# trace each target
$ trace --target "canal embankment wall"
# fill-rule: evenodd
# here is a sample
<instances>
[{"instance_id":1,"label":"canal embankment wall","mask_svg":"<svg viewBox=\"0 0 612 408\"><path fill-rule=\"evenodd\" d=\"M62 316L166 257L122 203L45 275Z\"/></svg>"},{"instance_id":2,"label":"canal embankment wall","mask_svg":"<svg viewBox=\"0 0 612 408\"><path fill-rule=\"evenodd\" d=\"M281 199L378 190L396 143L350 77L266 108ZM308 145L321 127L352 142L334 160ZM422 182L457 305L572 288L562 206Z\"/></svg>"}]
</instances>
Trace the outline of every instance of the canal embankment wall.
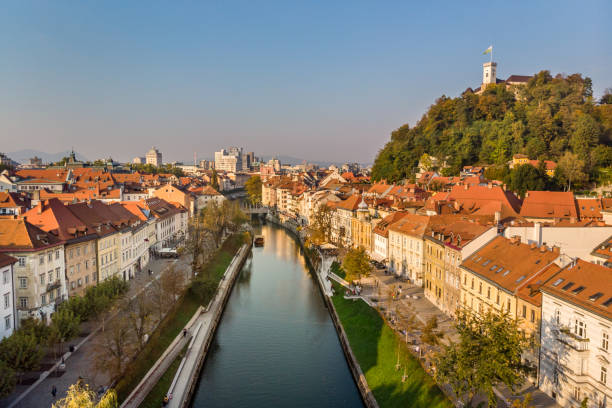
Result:
<instances>
[{"instance_id":1,"label":"canal embankment wall","mask_svg":"<svg viewBox=\"0 0 612 408\"><path fill-rule=\"evenodd\" d=\"M245 244L238 251L226 269L214 297L205 308L200 306L184 328L186 333L181 332L173 341L122 404L120 408L136 408L140 405L182 350L188 345L186 353L182 360L168 393L171 398L167 407L183 407L189 404L199 377L199 373L203 363L235 281L251 250L251 244Z\"/></svg>"},{"instance_id":2,"label":"canal embankment wall","mask_svg":"<svg viewBox=\"0 0 612 408\"><path fill-rule=\"evenodd\" d=\"M226 270L214 299L210 303L200 319L198 330L190 344L187 352L176 374L168 393L171 397L168 408L178 408L187 407L191 402L197 386L201 370L225 308L235 282L252 248L252 244L245 244L239 250Z\"/></svg>"},{"instance_id":3,"label":"canal embankment wall","mask_svg":"<svg viewBox=\"0 0 612 408\"><path fill-rule=\"evenodd\" d=\"M290 231L299 244L304 254L308 266L316 277L316 281L330 315L335 328L348 365L366 407L371 408L380 408L368 384L365 376L351 348L345 331L332 300L327 292L320 269L324 264L319 253L307 250L304 246L304 239L301 235L296 225L283 222L277 217L269 213L266 220Z\"/></svg>"}]
</instances>

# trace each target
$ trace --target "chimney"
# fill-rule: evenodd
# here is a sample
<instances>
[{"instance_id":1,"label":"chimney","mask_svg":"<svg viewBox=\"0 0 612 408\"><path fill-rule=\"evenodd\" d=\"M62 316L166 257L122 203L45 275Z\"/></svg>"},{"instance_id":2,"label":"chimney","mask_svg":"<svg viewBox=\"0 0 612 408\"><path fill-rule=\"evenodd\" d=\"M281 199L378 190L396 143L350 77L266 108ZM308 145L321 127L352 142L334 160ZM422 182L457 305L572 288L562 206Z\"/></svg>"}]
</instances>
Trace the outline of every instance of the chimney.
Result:
<instances>
[{"instance_id":1,"label":"chimney","mask_svg":"<svg viewBox=\"0 0 612 408\"><path fill-rule=\"evenodd\" d=\"M464 189L467 190L468 190L468 184L466 183L464 183Z\"/></svg>"},{"instance_id":2,"label":"chimney","mask_svg":"<svg viewBox=\"0 0 612 408\"><path fill-rule=\"evenodd\" d=\"M533 228L533 233L532 240L536 242L538 246L542 244L542 227L541 223L537 222L535 222Z\"/></svg>"},{"instance_id":3,"label":"chimney","mask_svg":"<svg viewBox=\"0 0 612 408\"><path fill-rule=\"evenodd\" d=\"M570 219L570 223L572 223L572 224L576 223L577 219L576 221L576 217L571 217Z\"/></svg>"},{"instance_id":4,"label":"chimney","mask_svg":"<svg viewBox=\"0 0 612 408\"><path fill-rule=\"evenodd\" d=\"M489 182L487 185L488 189L492 189L492 182Z\"/></svg>"},{"instance_id":5,"label":"chimney","mask_svg":"<svg viewBox=\"0 0 612 408\"><path fill-rule=\"evenodd\" d=\"M552 246L551 248L552 252L558 255L560 254L560 247L558 246Z\"/></svg>"},{"instance_id":6,"label":"chimney","mask_svg":"<svg viewBox=\"0 0 612 408\"><path fill-rule=\"evenodd\" d=\"M530 245L530 247L532 250L536 248L537 248L537 244L534 242L533 241Z\"/></svg>"},{"instance_id":7,"label":"chimney","mask_svg":"<svg viewBox=\"0 0 612 408\"><path fill-rule=\"evenodd\" d=\"M525 198L528 198L529 197L529 193L527 190L525 193Z\"/></svg>"},{"instance_id":8,"label":"chimney","mask_svg":"<svg viewBox=\"0 0 612 408\"><path fill-rule=\"evenodd\" d=\"M507 186L508 185L504 184L502 186L503 191L506 191L507 190Z\"/></svg>"},{"instance_id":9,"label":"chimney","mask_svg":"<svg viewBox=\"0 0 612 408\"><path fill-rule=\"evenodd\" d=\"M495 224L498 225L500 224L501 217L501 213L500 211L496 211L494 214L495 218Z\"/></svg>"},{"instance_id":10,"label":"chimney","mask_svg":"<svg viewBox=\"0 0 612 408\"><path fill-rule=\"evenodd\" d=\"M42 214L43 207L43 203L44 202L40 201L37 207L37 214Z\"/></svg>"},{"instance_id":11,"label":"chimney","mask_svg":"<svg viewBox=\"0 0 612 408\"><path fill-rule=\"evenodd\" d=\"M547 249L546 245L542 245L540 248L540 252L544 253L545 252L546 252L548 248Z\"/></svg>"}]
</instances>

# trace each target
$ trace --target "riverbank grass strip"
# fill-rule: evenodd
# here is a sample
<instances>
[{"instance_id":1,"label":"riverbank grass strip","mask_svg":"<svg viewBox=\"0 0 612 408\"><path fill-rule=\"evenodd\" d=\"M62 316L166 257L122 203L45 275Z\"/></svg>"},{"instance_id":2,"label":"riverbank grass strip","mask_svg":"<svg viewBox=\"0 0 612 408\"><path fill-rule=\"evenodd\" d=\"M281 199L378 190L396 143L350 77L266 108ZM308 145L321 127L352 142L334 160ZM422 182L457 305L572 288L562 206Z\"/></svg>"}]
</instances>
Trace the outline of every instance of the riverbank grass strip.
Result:
<instances>
[{"instance_id":1,"label":"riverbank grass strip","mask_svg":"<svg viewBox=\"0 0 612 408\"><path fill-rule=\"evenodd\" d=\"M175 375L186 352L188 345L185 346L163 375L142 403L141 402L140 408L159 408L171 385Z\"/></svg>"},{"instance_id":2,"label":"riverbank grass strip","mask_svg":"<svg viewBox=\"0 0 612 408\"><path fill-rule=\"evenodd\" d=\"M428 374L423 369L420 364L409 351L407 346L390 327L386 325L379 313L361 300L348 300L343 298L344 290L338 284L334 284L335 295L331 298L346 333L352 350L380 407L384 408L407 407L439 408L453 407L451 403ZM405 366L407 379L401 382ZM398 361L398 352L401 368L396 371L396 365Z\"/></svg>"},{"instance_id":3,"label":"riverbank grass strip","mask_svg":"<svg viewBox=\"0 0 612 408\"><path fill-rule=\"evenodd\" d=\"M201 299L194 295L190 290L186 290L185 294L163 320L156 330L152 333L148 342L131 364L124 374L122 379L117 383L116 387L119 403L123 402L164 352L193 316L199 306L208 304L214 294L206 299ZM207 265L203 268L218 284L225 270L229 265L234 256L243 243L245 238L240 233L228 238Z\"/></svg>"}]
</instances>

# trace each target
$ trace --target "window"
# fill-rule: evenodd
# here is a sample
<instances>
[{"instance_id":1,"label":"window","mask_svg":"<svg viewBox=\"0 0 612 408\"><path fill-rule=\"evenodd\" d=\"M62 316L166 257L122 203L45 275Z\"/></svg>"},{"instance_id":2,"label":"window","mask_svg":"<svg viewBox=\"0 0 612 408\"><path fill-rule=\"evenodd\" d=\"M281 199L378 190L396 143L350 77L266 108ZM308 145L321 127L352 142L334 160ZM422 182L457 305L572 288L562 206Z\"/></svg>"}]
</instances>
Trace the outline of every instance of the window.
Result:
<instances>
[{"instance_id":1,"label":"window","mask_svg":"<svg viewBox=\"0 0 612 408\"><path fill-rule=\"evenodd\" d=\"M41 297L41 305L44 305L42 306L46 305L46 294L42 294Z\"/></svg>"},{"instance_id":2,"label":"window","mask_svg":"<svg viewBox=\"0 0 612 408\"><path fill-rule=\"evenodd\" d=\"M78 286L81 287L82 285L82 279L78 279Z\"/></svg>"},{"instance_id":3,"label":"window","mask_svg":"<svg viewBox=\"0 0 612 408\"><path fill-rule=\"evenodd\" d=\"M531 322L535 322L535 310L532 309L530 312L530 320Z\"/></svg>"},{"instance_id":4,"label":"window","mask_svg":"<svg viewBox=\"0 0 612 408\"><path fill-rule=\"evenodd\" d=\"M52 262L53 258L53 254L52 252L48 252L47 256L48 260L48 262Z\"/></svg>"},{"instance_id":5,"label":"window","mask_svg":"<svg viewBox=\"0 0 612 408\"><path fill-rule=\"evenodd\" d=\"M55 258L57 261L60 257L60 252L61 251L57 250L55 252Z\"/></svg>"},{"instance_id":6,"label":"window","mask_svg":"<svg viewBox=\"0 0 612 408\"><path fill-rule=\"evenodd\" d=\"M52 290L50 293L49 291L49 300L51 303L54 299L54 294Z\"/></svg>"},{"instance_id":7,"label":"window","mask_svg":"<svg viewBox=\"0 0 612 408\"><path fill-rule=\"evenodd\" d=\"M20 290L21 289L26 289L27 287L27 278L25 277L19 277Z\"/></svg>"},{"instance_id":8,"label":"window","mask_svg":"<svg viewBox=\"0 0 612 408\"><path fill-rule=\"evenodd\" d=\"M487 287L487 299L490 299L491 289L490 287Z\"/></svg>"},{"instance_id":9,"label":"window","mask_svg":"<svg viewBox=\"0 0 612 408\"><path fill-rule=\"evenodd\" d=\"M69 258L72 259L74 255L74 250L72 249L70 249L69 254Z\"/></svg>"},{"instance_id":10,"label":"window","mask_svg":"<svg viewBox=\"0 0 612 408\"><path fill-rule=\"evenodd\" d=\"M27 309L28 307L28 298L26 297L21 297L19 298L20 304L20 308L23 309Z\"/></svg>"},{"instance_id":11,"label":"window","mask_svg":"<svg viewBox=\"0 0 612 408\"><path fill-rule=\"evenodd\" d=\"M4 271L3 274L3 284L8 284L9 282L9 273L8 271Z\"/></svg>"},{"instance_id":12,"label":"window","mask_svg":"<svg viewBox=\"0 0 612 408\"><path fill-rule=\"evenodd\" d=\"M21 267L25 267L26 263L26 258L24 257L18 257L18 265Z\"/></svg>"},{"instance_id":13,"label":"window","mask_svg":"<svg viewBox=\"0 0 612 408\"><path fill-rule=\"evenodd\" d=\"M42 265L44 264L44 255L40 255L39 258L39 264Z\"/></svg>"},{"instance_id":14,"label":"window","mask_svg":"<svg viewBox=\"0 0 612 408\"><path fill-rule=\"evenodd\" d=\"M4 309L8 309L10 306L10 293L5 293L3 297L4 297Z\"/></svg>"},{"instance_id":15,"label":"window","mask_svg":"<svg viewBox=\"0 0 612 408\"><path fill-rule=\"evenodd\" d=\"M527 316L527 310L526 305L523 305L522 308L522 314L525 319Z\"/></svg>"},{"instance_id":16,"label":"window","mask_svg":"<svg viewBox=\"0 0 612 408\"><path fill-rule=\"evenodd\" d=\"M473 291L474 287L474 278L472 278L471 283L471 288Z\"/></svg>"},{"instance_id":17,"label":"window","mask_svg":"<svg viewBox=\"0 0 612 408\"><path fill-rule=\"evenodd\" d=\"M59 280L60 278L60 269L59 267L55 269L56 276L56 280Z\"/></svg>"},{"instance_id":18,"label":"window","mask_svg":"<svg viewBox=\"0 0 612 408\"><path fill-rule=\"evenodd\" d=\"M71 285L71 289L75 289L76 286L75 281L73 281L69 284Z\"/></svg>"},{"instance_id":19,"label":"window","mask_svg":"<svg viewBox=\"0 0 612 408\"><path fill-rule=\"evenodd\" d=\"M556 286L555 287L562 283L565 280L562 278L560 278L556 280L552 285L552 286Z\"/></svg>"},{"instance_id":20,"label":"window","mask_svg":"<svg viewBox=\"0 0 612 408\"><path fill-rule=\"evenodd\" d=\"M559 325L560 323L560 311L561 310L557 309L555 311L555 319L556 325Z\"/></svg>"},{"instance_id":21,"label":"window","mask_svg":"<svg viewBox=\"0 0 612 408\"><path fill-rule=\"evenodd\" d=\"M507 300L507 309L508 313L510 313L511 307L511 300L509 297Z\"/></svg>"},{"instance_id":22,"label":"window","mask_svg":"<svg viewBox=\"0 0 612 408\"><path fill-rule=\"evenodd\" d=\"M479 282L479 294L482 294L482 282Z\"/></svg>"},{"instance_id":23,"label":"window","mask_svg":"<svg viewBox=\"0 0 612 408\"><path fill-rule=\"evenodd\" d=\"M76 255L79 256L80 256L80 247L77 247L76 251Z\"/></svg>"},{"instance_id":24,"label":"window","mask_svg":"<svg viewBox=\"0 0 612 408\"><path fill-rule=\"evenodd\" d=\"M40 275L40 284L43 285L45 284L45 275L44 273Z\"/></svg>"},{"instance_id":25,"label":"window","mask_svg":"<svg viewBox=\"0 0 612 408\"><path fill-rule=\"evenodd\" d=\"M11 328L11 315L9 315L5 317L5 330L10 330Z\"/></svg>"},{"instance_id":26,"label":"window","mask_svg":"<svg viewBox=\"0 0 612 408\"><path fill-rule=\"evenodd\" d=\"M603 332L602 335L602 342L601 346L604 350L608 351L609 345L609 335L607 332Z\"/></svg>"},{"instance_id":27,"label":"window","mask_svg":"<svg viewBox=\"0 0 612 408\"><path fill-rule=\"evenodd\" d=\"M53 281L53 271L49 271L48 274L48 283L52 283Z\"/></svg>"},{"instance_id":28,"label":"window","mask_svg":"<svg viewBox=\"0 0 612 408\"><path fill-rule=\"evenodd\" d=\"M604 384L606 384L607 380L607 369L605 366L601 366L600 381L601 382Z\"/></svg>"},{"instance_id":29,"label":"window","mask_svg":"<svg viewBox=\"0 0 612 408\"><path fill-rule=\"evenodd\" d=\"M579 387L575 386L573 392L573 398L577 401L581 402L581 400L580 398L581 392Z\"/></svg>"},{"instance_id":30,"label":"window","mask_svg":"<svg viewBox=\"0 0 612 408\"><path fill-rule=\"evenodd\" d=\"M579 337L582 338L586 338L586 323L583 321L579 319L575 319L574 334Z\"/></svg>"},{"instance_id":31,"label":"window","mask_svg":"<svg viewBox=\"0 0 612 408\"><path fill-rule=\"evenodd\" d=\"M88 284L89 282L89 275L85 275L85 284Z\"/></svg>"},{"instance_id":32,"label":"window","mask_svg":"<svg viewBox=\"0 0 612 408\"><path fill-rule=\"evenodd\" d=\"M500 302L500 295L498 290L496 297L496 304L498 304L499 306Z\"/></svg>"}]
</instances>

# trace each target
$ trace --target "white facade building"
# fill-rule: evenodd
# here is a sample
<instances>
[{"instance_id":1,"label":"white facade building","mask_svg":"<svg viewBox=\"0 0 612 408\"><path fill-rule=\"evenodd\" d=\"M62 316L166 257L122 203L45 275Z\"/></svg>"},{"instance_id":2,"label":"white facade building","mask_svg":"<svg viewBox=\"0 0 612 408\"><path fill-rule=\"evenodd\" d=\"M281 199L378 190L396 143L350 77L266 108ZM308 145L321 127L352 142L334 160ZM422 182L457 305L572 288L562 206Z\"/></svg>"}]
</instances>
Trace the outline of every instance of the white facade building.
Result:
<instances>
[{"instance_id":1,"label":"white facade building","mask_svg":"<svg viewBox=\"0 0 612 408\"><path fill-rule=\"evenodd\" d=\"M155 147L151 147L153 148L147 152L145 157L146 163L146 164L150 164L156 166L161 166L163 162L162 159L162 153L158 151Z\"/></svg>"},{"instance_id":2,"label":"white facade building","mask_svg":"<svg viewBox=\"0 0 612 408\"><path fill-rule=\"evenodd\" d=\"M18 261L17 259L0 253L0 309L0 340L11 335L15 328L16 311L14 289L14 274L13 270L14 266Z\"/></svg>"},{"instance_id":3,"label":"white facade building","mask_svg":"<svg viewBox=\"0 0 612 408\"><path fill-rule=\"evenodd\" d=\"M579 259L561 270L542 287L542 319L539 387L563 407L579 407L584 398L588 398L587 406L591 408L609 407L612 403L612 362L610 338L612 334L612 281L609 268L589 263Z\"/></svg>"}]
</instances>

